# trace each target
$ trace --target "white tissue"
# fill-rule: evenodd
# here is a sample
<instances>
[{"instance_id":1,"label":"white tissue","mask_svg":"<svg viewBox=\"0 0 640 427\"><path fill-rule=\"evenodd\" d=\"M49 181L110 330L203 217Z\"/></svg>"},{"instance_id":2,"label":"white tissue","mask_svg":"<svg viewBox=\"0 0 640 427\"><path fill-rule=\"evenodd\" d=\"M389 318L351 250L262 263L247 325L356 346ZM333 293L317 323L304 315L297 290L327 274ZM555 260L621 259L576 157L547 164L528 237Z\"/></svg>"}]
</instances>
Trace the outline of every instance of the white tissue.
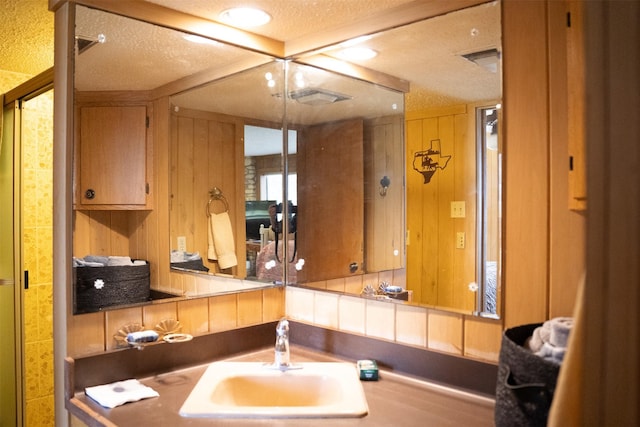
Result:
<instances>
[{"instance_id":1,"label":"white tissue","mask_svg":"<svg viewBox=\"0 0 640 427\"><path fill-rule=\"evenodd\" d=\"M158 397L159 395L156 391L149 387L144 385L134 378L129 380L121 381L110 384L88 387L85 390L85 394L97 402L102 406L108 408L113 408L128 402L133 402L152 397Z\"/></svg>"}]
</instances>

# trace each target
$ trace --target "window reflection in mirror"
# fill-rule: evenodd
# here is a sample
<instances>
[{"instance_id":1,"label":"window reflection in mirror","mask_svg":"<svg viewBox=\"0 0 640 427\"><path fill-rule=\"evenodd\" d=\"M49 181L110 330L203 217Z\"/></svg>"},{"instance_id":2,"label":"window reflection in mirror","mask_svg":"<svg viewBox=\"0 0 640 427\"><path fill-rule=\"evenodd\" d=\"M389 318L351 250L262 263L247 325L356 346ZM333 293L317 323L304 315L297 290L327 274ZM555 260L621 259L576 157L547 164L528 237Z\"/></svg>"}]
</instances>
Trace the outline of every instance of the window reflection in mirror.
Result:
<instances>
[{"instance_id":1,"label":"window reflection in mirror","mask_svg":"<svg viewBox=\"0 0 640 427\"><path fill-rule=\"evenodd\" d=\"M480 313L490 316L499 314L501 261L501 200L502 186L501 173L502 157L499 136L499 118L500 104L477 108L478 183L480 190L478 200L478 227L481 236L478 242L478 267L477 276L483 287L479 287L478 298L478 305Z\"/></svg>"}]
</instances>

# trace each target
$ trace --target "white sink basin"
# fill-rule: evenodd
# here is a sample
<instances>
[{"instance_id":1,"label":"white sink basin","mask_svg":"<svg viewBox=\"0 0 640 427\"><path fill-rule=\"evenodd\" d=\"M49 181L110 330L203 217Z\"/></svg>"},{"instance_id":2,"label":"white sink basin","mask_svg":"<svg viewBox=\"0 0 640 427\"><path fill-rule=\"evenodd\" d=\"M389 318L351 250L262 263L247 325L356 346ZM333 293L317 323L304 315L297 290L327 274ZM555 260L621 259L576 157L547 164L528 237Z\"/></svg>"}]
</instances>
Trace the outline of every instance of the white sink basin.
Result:
<instances>
[{"instance_id":1,"label":"white sink basin","mask_svg":"<svg viewBox=\"0 0 640 427\"><path fill-rule=\"evenodd\" d=\"M209 366L180 409L180 415L186 417L285 418L362 417L368 413L366 398L355 367L350 363L318 362L301 363L295 366L302 368L283 371L270 368L262 362L214 362Z\"/></svg>"}]
</instances>

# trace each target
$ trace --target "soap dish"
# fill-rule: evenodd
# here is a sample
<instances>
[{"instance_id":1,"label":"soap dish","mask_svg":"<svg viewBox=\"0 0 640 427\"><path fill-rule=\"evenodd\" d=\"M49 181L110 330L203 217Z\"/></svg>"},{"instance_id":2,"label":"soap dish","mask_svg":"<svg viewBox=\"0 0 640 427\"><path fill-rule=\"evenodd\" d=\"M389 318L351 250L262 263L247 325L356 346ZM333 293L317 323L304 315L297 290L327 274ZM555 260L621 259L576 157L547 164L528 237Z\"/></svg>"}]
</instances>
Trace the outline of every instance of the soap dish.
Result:
<instances>
[{"instance_id":1,"label":"soap dish","mask_svg":"<svg viewBox=\"0 0 640 427\"><path fill-rule=\"evenodd\" d=\"M164 335L163 340L168 343L174 343L191 341L193 338L193 336L189 334L181 333L172 333Z\"/></svg>"}]
</instances>

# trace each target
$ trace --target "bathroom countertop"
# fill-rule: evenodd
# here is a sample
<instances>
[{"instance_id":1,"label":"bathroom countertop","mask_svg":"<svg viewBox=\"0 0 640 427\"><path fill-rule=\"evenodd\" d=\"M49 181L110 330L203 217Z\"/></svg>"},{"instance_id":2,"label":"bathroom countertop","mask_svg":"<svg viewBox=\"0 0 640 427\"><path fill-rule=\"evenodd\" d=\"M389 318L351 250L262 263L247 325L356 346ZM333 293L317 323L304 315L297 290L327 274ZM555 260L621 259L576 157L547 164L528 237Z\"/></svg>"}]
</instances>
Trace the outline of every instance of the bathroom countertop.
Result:
<instances>
[{"instance_id":1,"label":"bathroom countertop","mask_svg":"<svg viewBox=\"0 0 640 427\"><path fill-rule=\"evenodd\" d=\"M187 418L179 415L180 408L206 369L208 364L170 372L151 377L139 378L141 382L157 391L161 397L130 403L111 409L103 408L80 390L67 401L68 410L89 426L172 426L294 426L298 427L323 425L329 427L370 426L448 426L471 425L478 427L493 426L494 401L489 398L447 388L423 381L380 370L380 381L362 381L369 408L369 414L361 418L288 419L251 419ZM297 346L291 346L291 362L332 361L345 361L336 357ZM259 361L270 362L273 357L273 347L225 359L239 361Z\"/></svg>"}]
</instances>

